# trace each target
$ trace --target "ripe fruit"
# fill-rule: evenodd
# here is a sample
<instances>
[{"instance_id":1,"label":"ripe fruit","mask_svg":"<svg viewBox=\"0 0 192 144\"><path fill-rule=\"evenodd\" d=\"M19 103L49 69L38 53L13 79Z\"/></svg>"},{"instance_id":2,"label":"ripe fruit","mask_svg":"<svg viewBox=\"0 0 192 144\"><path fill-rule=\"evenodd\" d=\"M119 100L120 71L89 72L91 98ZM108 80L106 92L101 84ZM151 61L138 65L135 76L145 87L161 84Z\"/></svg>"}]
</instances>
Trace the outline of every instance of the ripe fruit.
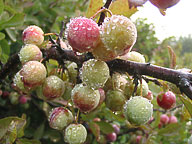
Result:
<instances>
[{"instance_id":1,"label":"ripe fruit","mask_svg":"<svg viewBox=\"0 0 192 144\"><path fill-rule=\"evenodd\" d=\"M63 129L71 123L72 123L74 119L72 114L71 111L66 108L62 107L56 107L58 108L54 108L50 113L49 117L48 121L49 119L49 124L51 128L61 130Z\"/></svg>"},{"instance_id":2,"label":"ripe fruit","mask_svg":"<svg viewBox=\"0 0 192 144\"><path fill-rule=\"evenodd\" d=\"M147 95L143 96L146 98L151 101L153 100L153 93L149 90Z\"/></svg>"},{"instance_id":3,"label":"ripe fruit","mask_svg":"<svg viewBox=\"0 0 192 144\"><path fill-rule=\"evenodd\" d=\"M6 91L3 91L2 94L2 98L6 99L7 98L10 96L10 92Z\"/></svg>"},{"instance_id":4,"label":"ripe fruit","mask_svg":"<svg viewBox=\"0 0 192 144\"><path fill-rule=\"evenodd\" d=\"M22 48L19 53L19 57L22 64L26 63L26 62L34 60L35 61L40 61L42 58L42 52L40 50L36 45L32 44L27 44L23 47Z\"/></svg>"},{"instance_id":5,"label":"ripe fruit","mask_svg":"<svg viewBox=\"0 0 192 144\"><path fill-rule=\"evenodd\" d=\"M98 90L94 90L88 87L83 85L84 84L77 84L73 89L71 93L72 100L75 106L80 109L80 111L84 112L88 112L96 108L99 103L100 97L99 91Z\"/></svg>"},{"instance_id":6,"label":"ripe fruit","mask_svg":"<svg viewBox=\"0 0 192 144\"><path fill-rule=\"evenodd\" d=\"M126 54L119 57L121 59L129 61L133 61L143 63L145 63L145 59L143 55L138 52L134 51L133 51L126 53Z\"/></svg>"},{"instance_id":7,"label":"ripe fruit","mask_svg":"<svg viewBox=\"0 0 192 144\"><path fill-rule=\"evenodd\" d=\"M114 128L114 132L117 134L119 134L120 130L120 128L117 124L113 124L112 127Z\"/></svg>"},{"instance_id":8,"label":"ripe fruit","mask_svg":"<svg viewBox=\"0 0 192 144\"><path fill-rule=\"evenodd\" d=\"M133 7L141 6L148 0L128 0L130 9Z\"/></svg>"},{"instance_id":9,"label":"ripe fruit","mask_svg":"<svg viewBox=\"0 0 192 144\"><path fill-rule=\"evenodd\" d=\"M122 92L115 90L109 90L106 95L106 102L105 100L106 105L110 110L115 111L121 111L123 109L123 105L125 104L126 99Z\"/></svg>"},{"instance_id":10,"label":"ripe fruit","mask_svg":"<svg viewBox=\"0 0 192 144\"><path fill-rule=\"evenodd\" d=\"M139 144L140 144L140 142L142 138L142 136L138 135L136 138L136 143Z\"/></svg>"},{"instance_id":11,"label":"ripe fruit","mask_svg":"<svg viewBox=\"0 0 192 144\"><path fill-rule=\"evenodd\" d=\"M172 115L172 116L169 117L169 123L168 121L169 125L171 123L177 123L177 117L176 117Z\"/></svg>"},{"instance_id":12,"label":"ripe fruit","mask_svg":"<svg viewBox=\"0 0 192 144\"><path fill-rule=\"evenodd\" d=\"M110 74L109 73L109 69L107 64L103 61L98 60L94 59L91 59L83 63L83 65L81 71L81 75L80 75L83 82L84 83L86 84L91 88L95 89L102 88L108 79Z\"/></svg>"},{"instance_id":13,"label":"ripe fruit","mask_svg":"<svg viewBox=\"0 0 192 144\"><path fill-rule=\"evenodd\" d=\"M162 114L160 117L160 122L164 125L165 125L169 122L169 118L166 114Z\"/></svg>"},{"instance_id":14,"label":"ripe fruit","mask_svg":"<svg viewBox=\"0 0 192 144\"><path fill-rule=\"evenodd\" d=\"M169 109L173 107L175 105L176 101L176 97L174 93L170 91L164 93L160 93L157 97L157 101L158 105L164 109Z\"/></svg>"},{"instance_id":15,"label":"ripe fruit","mask_svg":"<svg viewBox=\"0 0 192 144\"><path fill-rule=\"evenodd\" d=\"M65 142L69 143L70 144L80 144L84 143L87 137L87 132L85 128L82 124L71 124L65 129L64 134L64 138Z\"/></svg>"},{"instance_id":16,"label":"ripe fruit","mask_svg":"<svg viewBox=\"0 0 192 144\"><path fill-rule=\"evenodd\" d=\"M34 25L30 25L32 26L28 26L23 32L22 35L22 39L25 44L33 44L38 45L38 46L42 44L44 40L44 33L40 27Z\"/></svg>"},{"instance_id":17,"label":"ripe fruit","mask_svg":"<svg viewBox=\"0 0 192 144\"><path fill-rule=\"evenodd\" d=\"M30 61L28 62L24 65L23 66L21 70L20 69L20 74L22 78L23 83L24 81L24 86L31 87L33 87L41 85L44 81L46 77L47 71L46 73L46 69L44 65L37 61Z\"/></svg>"},{"instance_id":18,"label":"ripe fruit","mask_svg":"<svg viewBox=\"0 0 192 144\"><path fill-rule=\"evenodd\" d=\"M180 0L149 0L152 4L161 9L165 9L173 6L177 4Z\"/></svg>"},{"instance_id":19,"label":"ripe fruit","mask_svg":"<svg viewBox=\"0 0 192 144\"><path fill-rule=\"evenodd\" d=\"M124 106L124 115L131 124L138 125L144 124L149 121L152 116L153 112L153 106L149 100L140 96L136 96L127 101L125 105Z\"/></svg>"},{"instance_id":20,"label":"ripe fruit","mask_svg":"<svg viewBox=\"0 0 192 144\"><path fill-rule=\"evenodd\" d=\"M54 75L50 75L52 76L47 77L43 85L43 95L48 99L52 99L57 98L63 95L65 90L65 83L58 77Z\"/></svg>"},{"instance_id":21,"label":"ripe fruit","mask_svg":"<svg viewBox=\"0 0 192 144\"><path fill-rule=\"evenodd\" d=\"M107 141L112 142L116 141L117 137L117 135L114 131L113 133L110 133L106 135L106 137Z\"/></svg>"},{"instance_id":22,"label":"ripe fruit","mask_svg":"<svg viewBox=\"0 0 192 144\"><path fill-rule=\"evenodd\" d=\"M131 21L131 20L126 17L118 15L114 15L109 18L106 18L102 24L100 33L101 35L101 39L104 44L104 45L108 51L112 52L115 56L123 55L131 50L132 46L135 44L137 35L137 31L135 26ZM103 52L102 50L101 53Z\"/></svg>"},{"instance_id":23,"label":"ripe fruit","mask_svg":"<svg viewBox=\"0 0 192 144\"><path fill-rule=\"evenodd\" d=\"M83 17L76 17L78 18L71 19L71 20L68 26L67 31L67 38L69 43L73 49L74 51L79 52L85 52L90 51L95 47L96 47L100 39L99 28L96 22L95 22L91 19L90 19Z\"/></svg>"},{"instance_id":24,"label":"ripe fruit","mask_svg":"<svg viewBox=\"0 0 192 144\"><path fill-rule=\"evenodd\" d=\"M27 103L28 100L26 96L24 95L23 95L19 97L19 103L23 104Z\"/></svg>"}]
</instances>

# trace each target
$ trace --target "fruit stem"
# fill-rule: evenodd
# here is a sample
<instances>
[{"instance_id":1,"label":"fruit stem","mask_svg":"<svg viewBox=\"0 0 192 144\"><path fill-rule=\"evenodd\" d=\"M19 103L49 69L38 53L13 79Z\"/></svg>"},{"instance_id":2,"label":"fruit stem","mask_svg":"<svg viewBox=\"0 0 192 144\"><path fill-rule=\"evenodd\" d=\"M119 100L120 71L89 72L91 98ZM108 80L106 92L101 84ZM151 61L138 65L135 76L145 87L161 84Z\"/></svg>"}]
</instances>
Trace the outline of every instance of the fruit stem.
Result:
<instances>
[{"instance_id":1,"label":"fruit stem","mask_svg":"<svg viewBox=\"0 0 192 144\"><path fill-rule=\"evenodd\" d=\"M112 16L113 15L111 11L110 10L106 8L103 8L101 9L94 14L91 18L92 20L94 18L99 14L103 12L107 12Z\"/></svg>"},{"instance_id":2,"label":"fruit stem","mask_svg":"<svg viewBox=\"0 0 192 144\"><path fill-rule=\"evenodd\" d=\"M75 121L76 121L77 124L78 122L78 121L80 110L78 109Z\"/></svg>"}]
</instances>

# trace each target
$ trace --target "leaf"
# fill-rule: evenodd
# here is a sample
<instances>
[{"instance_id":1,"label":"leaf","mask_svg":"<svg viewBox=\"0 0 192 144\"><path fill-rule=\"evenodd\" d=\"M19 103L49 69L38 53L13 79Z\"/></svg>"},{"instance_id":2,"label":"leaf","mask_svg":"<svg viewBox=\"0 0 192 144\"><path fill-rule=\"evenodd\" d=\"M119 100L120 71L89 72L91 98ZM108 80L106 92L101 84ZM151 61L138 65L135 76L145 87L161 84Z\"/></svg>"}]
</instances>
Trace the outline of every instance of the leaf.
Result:
<instances>
[{"instance_id":1,"label":"leaf","mask_svg":"<svg viewBox=\"0 0 192 144\"><path fill-rule=\"evenodd\" d=\"M109 10L111 10L113 14L118 15L123 15L127 17L129 17L136 12L137 12L137 8L132 7L130 10L128 0L117 0L113 2L112 3L109 8Z\"/></svg>"},{"instance_id":2,"label":"leaf","mask_svg":"<svg viewBox=\"0 0 192 144\"><path fill-rule=\"evenodd\" d=\"M15 117L5 117L7 118L0 119L0 139L10 139L10 141L16 140L14 139L17 137L22 137L24 134L24 127L26 123L26 120L21 118Z\"/></svg>"},{"instance_id":3,"label":"leaf","mask_svg":"<svg viewBox=\"0 0 192 144\"><path fill-rule=\"evenodd\" d=\"M5 34L1 32L0 33L0 40L4 39L5 38Z\"/></svg>"},{"instance_id":4,"label":"leaf","mask_svg":"<svg viewBox=\"0 0 192 144\"><path fill-rule=\"evenodd\" d=\"M99 140L100 134L100 128L96 123L92 122L91 123L90 121L89 126L93 134L96 138L98 140Z\"/></svg>"},{"instance_id":5,"label":"leaf","mask_svg":"<svg viewBox=\"0 0 192 144\"><path fill-rule=\"evenodd\" d=\"M169 46L168 45L169 56L170 54L170 59L171 63L170 64L170 68L175 68L176 64L176 54L175 54L173 49Z\"/></svg>"},{"instance_id":6,"label":"leaf","mask_svg":"<svg viewBox=\"0 0 192 144\"><path fill-rule=\"evenodd\" d=\"M8 55L10 54L10 45L9 45L7 40L5 39L4 39L0 41L0 45L2 49L2 53Z\"/></svg>"},{"instance_id":7,"label":"leaf","mask_svg":"<svg viewBox=\"0 0 192 144\"><path fill-rule=\"evenodd\" d=\"M0 22L0 30L10 27L14 27L22 25L24 21L24 16L26 16L22 13L18 13L12 16L12 17L5 21Z\"/></svg>"},{"instance_id":8,"label":"leaf","mask_svg":"<svg viewBox=\"0 0 192 144\"><path fill-rule=\"evenodd\" d=\"M43 135L45 126L43 122L37 129L34 134L34 139L35 139L39 140Z\"/></svg>"},{"instance_id":9,"label":"leaf","mask_svg":"<svg viewBox=\"0 0 192 144\"><path fill-rule=\"evenodd\" d=\"M10 38L13 42L16 42L16 35L14 31L9 28L6 28L5 30Z\"/></svg>"},{"instance_id":10,"label":"leaf","mask_svg":"<svg viewBox=\"0 0 192 144\"><path fill-rule=\"evenodd\" d=\"M95 122L98 126L99 124L100 129L104 134L108 134L113 132L114 130L114 129L111 124L108 123L104 121L99 121L101 122Z\"/></svg>"},{"instance_id":11,"label":"leaf","mask_svg":"<svg viewBox=\"0 0 192 144\"><path fill-rule=\"evenodd\" d=\"M171 123L173 124L169 124L164 128L163 128L158 131L158 135L169 136L171 136L177 134L182 127L183 129L183 125L186 125L183 123Z\"/></svg>"},{"instance_id":12,"label":"leaf","mask_svg":"<svg viewBox=\"0 0 192 144\"><path fill-rule=\"evenodd\" d=\"M103 0L90 0L89 3L89 5L86 13L86 17L90 18L92 16L99 10L100 10L100 9L103 5Z\"/></svg>"},{"instance_id":13,"label":"leaf","mask_svg":"<svg viewBox=\"0 0 192 144\"><path fill-rule=\"evenodd\" d=\"M179 95L180 100L182 101L188 111L192 118L192 101L187 97L185 97L181 95Z\"/></svg>"},{"instance_id":14,"label":"leaf","mask_svg":"<svg viewBox=\"0 0 192 144\"><path fill-rule=\"evenodd\" d=\"M20 139L19 138L16 142L16 144L41 144L41 142L37 140L31 140L24 138Z\"/></svg>"},{"instance_id":15,"label":"leaf","mask_svg":"<svg viewBox=\"0 0 192 144\"><path fill-rule=\"evenodd\" d=\"M0 0L0 15L1 15L4 9L4 5L3 0Z\"/></svg>"}]
</instances>

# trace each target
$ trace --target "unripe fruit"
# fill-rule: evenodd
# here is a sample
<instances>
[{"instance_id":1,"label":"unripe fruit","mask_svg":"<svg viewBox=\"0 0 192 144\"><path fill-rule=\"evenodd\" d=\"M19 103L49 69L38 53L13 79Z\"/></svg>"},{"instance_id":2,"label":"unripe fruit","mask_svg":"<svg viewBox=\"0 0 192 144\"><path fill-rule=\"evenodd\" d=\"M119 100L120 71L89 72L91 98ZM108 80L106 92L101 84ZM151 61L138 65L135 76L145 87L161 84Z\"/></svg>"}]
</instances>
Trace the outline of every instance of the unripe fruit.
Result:
<instances>
[{"instance_id":1,"label":"unripe fruit","mask_svg":"<svg viewBox=\"0 0 192 144\"><path fill-rule=\"evenodd\" d=\"M38 45L38 46L42 44L44 40L44 33L40 27L33 25L32 26L28 26L23 32L22 37L23 42L26 44L33 44Z\"/></svg>"},{"instance_id":2,"label":"unripe fruit","mask_svg":"<svg viewBox=\"0 0 192 144\"><path fill-rule=\"evenodd\" d=\"M46 73L46 69L44 65L37 61L30 61L28 62L24 65L23 66L21 70L20 69L20 74L22 77L22 81L24 82L24 86L31 87L33 87L41 85L44 81L46 77L47 71Z\"/></svg>"},{"instance_id":3,"label":"unripe fruit","mask_svg":"<svg viewBox=\"0 0 192 144\"><path fill-rule=\"evenodd\" d=\"M13 79L13 84L14 86L17 90L25 92L26 90L24 86L24 84L22 80L22 76L20 75L20 71L16 73Z\"/></svg>"},{"instance_id":4,"label":"unripe fruit","mask_svg":"<svg viewBox=\"0 0 192 144\"><path fill-rule=\"evenodd\" d=\"M137 89L137 90L136 94L139 95L141 95L141 87L142 89L142 96L147 96L149 91L149 88L147 83L143 78L142 81L142 87L140 81L139 82Z\"/></svg>"},{"instance_id":5,"label":"unripe fruit","mask_svg":"<svg viewBox=\"0 0 192 144\"><path fill-rule=\"evenodd\" d=\"M9 99L11 103L11 104L15 105L19 103L19 96L20 96L16 91L15 93L14 91L9 94Z\"/></svg>"},{"instance_id":6,"label":"unripe fruit","mask_svg":"<svg viewBox=\"0 0 192 144\"><path fill-rule=\"evenodd\" d=\"M126 53L126 54L119 57L121 59L129 61L133 61L143 63L145 63L145 59L143 55L138 52L134 51L133 51Z\"/></svg>"},{"instance_id":7,"label":"unripe fruit","mask_svg":"<svg viewBox=\"0 0 192 144\"><path fill-rule=\"evenodd\" d=\"M67 38L69 43L73 49L74 51L81 52L85 52L90 51L95 47L96 47L100 39L99 28L96 22L95 22L91 19L90 19L83 17L76 17L78 18L71 19L71 20L68 26L67 31Z\"/></svg>"},{"instance_id":8,"label":"unripe fruit","mask_svg":"<svg viewBox=\"0 0 192 144\"><path fill-rule=\"evenodd\" d=\"M65 129L64 134L64 138L65 142L69 143L70 144L80 144L84 143L87 137L87 132L85 128L82 124L71 124Z\"/></svg>"},{"instance_id":9,"label":"unripe fruit","mask_svg":"<svg viewBox=\"0 0 192 144\"><path fill-rule=\"evenodd\" d=\"M19 57L22 64L26 63L26 62L34 60L35 61L40 61L42 58L42 52L40 50L36 45L32 44L27 44L23 47L22 48L19 53Z\"/></svg>"},{"instance_id":10,"label":"unripe fruit","mask_svg":"<svg viewBox=\"0 0 192 144\"><path fill-rule=\"evenodd\" d=\"M153 106L149 100L140 96L136 96L127 101L125 105L124 106L124 115L131 124L138 125L144 124L149 121L152 116L153 112Z\"/></svg>"},{"instance_id":11,"label":"unripe fruit","mask_svg":"<svg viewBox=\"0 0 192 144\"><path fill-rule=\"evenodd\" d=\"M157 101L158 105L164 109L169 109L173 107L175 105L176 101L176 97L174 93L170 91L164 93L160 93L157 97Z\"/></svg>"},{"instance_id":12,"label":"unripe fruit","mask_svg":"<svg viewBox=\"0 0 192 144\"><path fill-rule=\"evenodd\" d=\"M94 59L91 59L83 63L83 65L81 71L81 78L83 82L84 83L86 84L91 88L95 89L102 88L108 79L110 75L109 73L109 69L107 64L103 61L98 60Z\"/></svg>"},{"instance_id":13,"label":"unripe fruit","mask_svg":"<svg viewBox=\"0 0 192 144\"><path fill-rule=\"evenodd\" d=\"M130 51L133 45L135 44L137 35L137 31L135 26L131 21L131 20L124 16L116 15L114 15L109 18L106 18L102 24L100 33L101 35L101 39L108 51L112 51L116 56L123 55Z\"/></svg>"},{"instance_id":14,"label":"unripe fruit","mask_svg":"<svg viewBox=\"0 0 192 144\"><path fill-rule=\"evenodd\" d=\"M173 6L179 2L181 0L149 0L152 4L161 9L165 9Z\"/></svg>"},{"instance_id":15,"label":"unripe fruit","mask_svg":"<svg viewBox=\"0 0 192 144\"><path fill-rule=\"evenodd\" d=\"M127 80L127 76L116 72L117 73L113 73L112 77L112 81L113 89L116 90L124 91L126 85L128 81Z\"/></svg>"},{"instance_id":16,"label":"unripe fruit","mask_svg":"<svg viewBox=\"0 0 192 144\"><path fill-rule=\"evenodd\" d=\"M106 95L106 102L105 100L106 105L110 110L115 111L121 111L123 109L123 105L125 104L126 99L122 92L115 90L109 90Z\"/></svg>"},{"instance_id":17,"label":"unripe fruit","mask_svg":"<svg viewBox=\"0 0 192 144\"><path fill-rule=\"evenodd\" d=\"M169 117L169 123L168 121L169 125L171 123L177 123L178 121L177 122L177 117L176 117L172 115L172 116Z\"/></svg>"},{"instance_id":18,"label":"unripe fruit","mask_svg":"<svg viewBox=\"0 0 192 144\"><path fill-rule=\"evenodd\" d=\"M120 127L118 125L114 124L111 126L114 128L114 132L117 134L119 134L120 130Z\"/></svg>"},{"instance_id":19,"label":"unripe fruit","mask_svg":"<svg viewBox=\"0 0 192 144\"><path fill-rule=\"evenodd\" d=\"M63 80L62 80L58 77L54 75L50 75L52 76L47 77L43 85L43 95L48 99L52 99L57 98L63 95L65 90L65 84Z\"/></svg>"},{"instance_id":20,"label":"unripe fruit","mask_svg":"<svg viewBox=\"0 0 192 144\"><path fill-rule=\"evenodd\" d=\"M165 125L169 122L169 118L166 114L162 114L160 117L160 122L164 125Z\"/></svg>"},{"instance_id":21,"label":"unripe fruit","mask_svg":"<svg viewBox=\"0 0 192 144\"><path fill-rule=\"evenodd\" d=\"M66 108L62 107L56 107L58 108L54 108L50 113L49 117L48 121L49 119L49 124L51 128L59 130L62 130L63 129L71 123L72 123L74 119L72 114L71 111Z\"/></svg>"},{"instance_id":22,"label":"unripe fruit","mask_svg":"<svg viewBox=\"0 0 192 144\"><path fill-rule=\"evenodd\" d=\"M23 95L19 97L19 103L23 104L27 103L28 100L26 96L24 95Z\"/></svg>"},{"instance_id":23,"label":"unripe fruit","mask_svg":"<svg viewBox=\"0 0 192 144\"><path fill-rule=\"evenodd\" d=\"M117 137L117 135L114 131L113 133L110 133L106 135L106 137L107 141L112 142L116 141Z\"/></svg>"},{"instance_id":24,"label":"unripe fruit","mask_svg":"<svg viewBox=\"0 0 192 144\"><path fill-rule=\"evenodd\" d=\"M75 62L71 62L67 67L68 72L69 76L69 80L74 83L75 83L78 75L77 67L78 68L76 63Z\"/></svg>"},{"instance_id":25,"label":"unripe fruit","mask_svg":"<svg viewBox=\"0 0 192 144\"><path fill-rule=\"evenodd\" d=\"M100 97L99 91L98 90L94 90L88 87L83 85L84 84L77 84L73 89L71 94L72 100L75 106L83 112L87 112L91 111L96 108L99 103Z\"/></svg>"}]
</instances>

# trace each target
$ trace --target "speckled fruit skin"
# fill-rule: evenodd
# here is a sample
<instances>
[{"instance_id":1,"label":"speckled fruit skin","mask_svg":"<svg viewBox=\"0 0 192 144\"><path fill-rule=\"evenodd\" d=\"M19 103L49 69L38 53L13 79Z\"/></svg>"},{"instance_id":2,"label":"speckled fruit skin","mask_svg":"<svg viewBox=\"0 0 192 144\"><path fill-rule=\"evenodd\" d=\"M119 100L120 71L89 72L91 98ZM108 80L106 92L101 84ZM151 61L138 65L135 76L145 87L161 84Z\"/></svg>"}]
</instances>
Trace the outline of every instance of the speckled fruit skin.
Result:
<instances>
[{"instance_id":1,"label":"speckled fruit skin","mask_svg":"<svg viewBox=\"0 0 192 144\"><path fill-rule=\"evenodd\" d=\"M125 105L124 106L124 115L131 124L136 125L140 125L144 124L148 122L152 116L153 112L153 106L149 100L140 96L136 96L127 101Z\"/></svg>"},{"instance_id":2,"label":"speckled fruit skin","mask_svg":"<svg viewBox=\"0 0 192 144\"><path fill-rule=\"evenodd\" d=\"M145 59L143 55L138 52L134 51L130 51L132 52L126 53L126 54L119 57L121 59L129 61L133 61L143 63L145 63Z\"/></svg>"},{"instance_id":3,"label":"speckled fruit skin","mask_svg":"<svg viewBox=\"0 0 192 144\"><path fill-rule=\"evenodd\" d=\"M50 100L50 99L54 99L60 97L64 94L65 88L65 84L63 80L58 77L54 75L50 75L52 76L47 77L43 85L43 94L46 98Z\"/></svg>"},{"instance_id":4,"label":"speckled fruit skin","mask_svg":"<svg viewBox=\"0 0 192 144\"><path fill-rule=\"evenodd\" d=\"M40 85L45 81L46 75L47 74L46 69L44 65L37 61L30 61L26 63L25 63L20 71L20 74L22 78L23 83L24 81L24 86L31 87L39 86Z\"/></svg>"},{"instance_id":5,"label":"speckled fruit skin","mask_svg":"<svg viewBox=\"0 0 192 144\"><path fill-rule=\"evenodd\" d=\"M166 114L162 114L160 117L160 122L164 125L165 125L169 122L169 118Z\"/></svg>"},{"instance_id":6,"label":"speckled fruit skin","mask_svg":"<svg viewBox=\"0 0 192 144\"><path fill-rule=\"evenodd\" d=\"M173 107L175 105L176 101L176 97L174 93L170 91L164 93L160 93L157 97L157 101L158 105L164 109L169 109Z\"/></svg>"},{"instance_id":7,"label":"speckled fruit skin","mask_svg":"<svg viewBox=\"0 0 192 144\"><path fill-rule=\"evenodd\" d=\"M100 39L99 28L96 22L95 22L91 19L90 19L83 17L76 17L78 18L71 19L71 20L68 26L67 31L67 38L69 43L73 49L74 51L79 52L85 52L90 51L95 47L96 47Z\"/></svg>"},{"instance_id":8,"label":"speckled fruit skin","mask_svg":"<svg viewBox=\"0 0 192 144\"><path fill-rule=\"evenodd\" d=\"M84 83L86 84L91 88L95 89L102 88L108 79L110 75L109 70L109 68L107 64L103 61L98 60L94 59L91 59L83 63L83 65L81 69L81 74L80 76L83 82Z\"/></svg>"},{"instance_id":9,"label":"speckled fruit skin","mask_svg":"<svg viewBox=\"0 0 192 144\"><path fill-rule=\"evenodd\" d=\"M34 25L30 25L32 26L28 26L23 32L22 35L22 39L25 44L33 44L38 45L38 46L42 44L44 40L44 33L40 27Z\"/></svg>"},{"instance_id":10,"label":"speckled fruit skin","mask_svg":"<svg viewBox=\"0 0 192 144\"><path fill-rule=\"evenodd\" d=\"M54 129L61 130L63 129L71 123L73 122L74 118L71 112L71 111L66 108L62 107L58 107L56 108L55 108L51 111L48 119L50 127Z\"/></svg>"},{"instance_id":11,"label":"speckled fruit skin","mask_svg":"<svg viewBox=\"0 0 192 144\"><path fill-rule=\"evenodd\" d=\"M135 26L131 21L131 20L126 17L119 15L114 15L109 18L105 18L104 22L102 24L100 32L101 36L101 39L104 44L104 45L108 51L110 51L116 56L123 55L130 51L131 50L133 45L135 44L137 36L137 31ZM102 54L102 51L101 52Z\"/></svg>"},{"instance_id":12,"label":"speckled fruit skin","mask_svg":"<svg viewBox=\"0 0 192 144\"><path fill-rule=\"evenodd\" d=\"M64 138L65 142L69 143L70 144L81 144L85 142L87 137L87 131L83 125L81 124L71 124L65 129L64 134Z\"/></svg>"},{"instance_id":13,"label":"speckled fruit skin","mask_svg":"<svg viewBox=\"0 0 192 144\"><path fill-rule=\"evenodd\" d=\"M42 53L38 47L36 45L32 44L27 44L23 47L22 47L19 53L19 57L22 64L26 63L26 62L34 60L35 61L40 61L42 58Z\"/></svg>"},{"instance_id":14,"label":"speckled fruit skin","mask_svg":"<svg viewBox=\"0 0 192 144\"><path fill-rule=\"evenodd\" d=\"M13 79L13 85L16 89L16 90L24 92L26 92L26 87L25 89L24 84L22 80L22 76L20 75L20 71L16 73Z\"/></svg>"},{"instance_id":15,"label":"speckled fruit skin","mask_svg":"<svg viewBox=\"0 0 192 144\"><path fill-rule=\"evenodd\" d=\"M105 101L106 105L110 110L115 111L121 111L123 108L124 103L125 105L126 99L122 92L121 92L117 90L109 90L106 95L106 99Z\"/></svg>"},{"instance_id":16,"label":"speckled fruit skin","mask_svg":"<svg viewBox=\"0 0 192 144\"><path fill-rule=\"evenodd\" d=\"M83 85L84 84L77 84L73 89L71 94L72 100L75 106L83 112L89 112L96 108L98 106L100 98L100 95L98 90L94 90L88 87Z\"/></svg>"},{"instance_id":17,"label":"speckled fruit skin","mask_svg":"<svg viewBox=\"0 0 192 144\"><path fill-rule=\"evenodd\" d=\"M161 9L165 9L173 6L179 2L181 0L149 0L152 4Z\"/></svg>"}]
</instances>

